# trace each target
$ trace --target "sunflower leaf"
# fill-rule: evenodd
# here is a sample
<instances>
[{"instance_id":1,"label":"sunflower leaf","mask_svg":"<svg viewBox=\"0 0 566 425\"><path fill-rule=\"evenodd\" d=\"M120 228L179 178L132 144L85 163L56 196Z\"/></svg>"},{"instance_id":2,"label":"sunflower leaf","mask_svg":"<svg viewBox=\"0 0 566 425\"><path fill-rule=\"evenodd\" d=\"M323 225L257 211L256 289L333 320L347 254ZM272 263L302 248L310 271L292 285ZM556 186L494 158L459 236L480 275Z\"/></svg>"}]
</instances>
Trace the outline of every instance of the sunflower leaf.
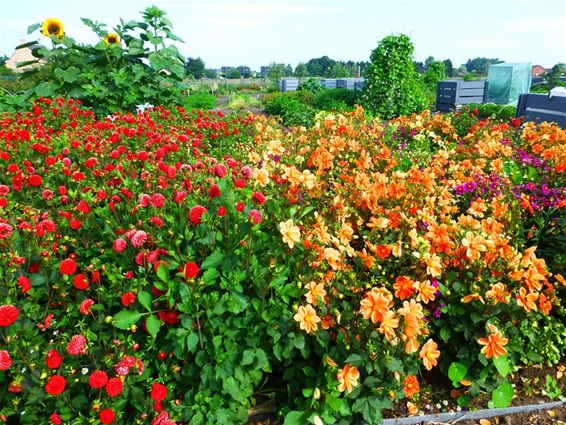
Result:
<instances>
[{"instance_id":1,"label":"sunflower leaf","mask_svg":"<svg viewBox=\"0 0 566 425\"><path fill-rule=\"evenodd\" d=\"M41 23L36 23L31 25L29 25L27 30L27 34L31 34L32 33L38 29L41 28Z\"/></svg>"}]
</instances>

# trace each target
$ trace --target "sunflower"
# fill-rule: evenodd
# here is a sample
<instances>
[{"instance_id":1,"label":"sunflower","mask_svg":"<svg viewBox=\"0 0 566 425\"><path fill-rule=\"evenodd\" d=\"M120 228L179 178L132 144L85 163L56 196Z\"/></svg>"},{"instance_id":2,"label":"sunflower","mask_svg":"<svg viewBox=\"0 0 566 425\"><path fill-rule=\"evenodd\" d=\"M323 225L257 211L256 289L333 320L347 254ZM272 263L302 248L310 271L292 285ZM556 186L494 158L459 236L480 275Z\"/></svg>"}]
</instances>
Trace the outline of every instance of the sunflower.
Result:
<instances>
[{"instance_id":1,"label":"sunflower","mask_svg":"<svg viewBox=\"0 0 566 425\"><path fill-rule=\"evenodd\" d=\"M59 38L63 37L64 33L63 25L62 21L56 18L48 18L43 22L41 30L42 34L48 37L55 36Z\"/></svg>"},{"instance_id":2,"label":"sunflower","mask_svg":"<svg viewBox=\"0 0 566 425\"><path fill-rule=\"evenodd\" d=\"M108 45L116 45L120 43L120 40L118 35L114 33L108 33L104 38L104 42Z\"/></svg>"}]
</instances>

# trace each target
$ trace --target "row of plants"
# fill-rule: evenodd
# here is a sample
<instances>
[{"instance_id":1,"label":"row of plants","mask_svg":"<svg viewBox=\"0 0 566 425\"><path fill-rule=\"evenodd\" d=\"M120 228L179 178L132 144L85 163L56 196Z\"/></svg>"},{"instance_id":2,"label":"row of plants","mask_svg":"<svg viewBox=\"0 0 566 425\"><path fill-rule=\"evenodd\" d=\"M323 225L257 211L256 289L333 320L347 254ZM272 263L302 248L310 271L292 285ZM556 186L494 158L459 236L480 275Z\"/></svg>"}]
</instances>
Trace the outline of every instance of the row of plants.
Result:
<instances>
[{"instance_id":1,"label":"row of plants","mask_svg":"<svg viewBox=\"0 0 566 425\"><path fill-rule=\"evenodd\" d=\"M566 351L565 309L561 304L565 289L565 208L566 132L554 126L483 121L474 116L418 114L383 122L367 119L360 107L349 113L319 113L310 127L286 128L267 118L155 107L136 114L116 113L100 119L73 99L39 99L30 110L2 115L0 165L0 300L0 420L21 423L154 423L243 423L269 401L285 424L381 422L381 411L402 399L418 410L420 389L435 370L445 375L459 391L458 403L464 407L480 392L490 392L493 407L509 405L515 392L506 377L520 364L558 364Z\"/></svg>"}]
</instances>

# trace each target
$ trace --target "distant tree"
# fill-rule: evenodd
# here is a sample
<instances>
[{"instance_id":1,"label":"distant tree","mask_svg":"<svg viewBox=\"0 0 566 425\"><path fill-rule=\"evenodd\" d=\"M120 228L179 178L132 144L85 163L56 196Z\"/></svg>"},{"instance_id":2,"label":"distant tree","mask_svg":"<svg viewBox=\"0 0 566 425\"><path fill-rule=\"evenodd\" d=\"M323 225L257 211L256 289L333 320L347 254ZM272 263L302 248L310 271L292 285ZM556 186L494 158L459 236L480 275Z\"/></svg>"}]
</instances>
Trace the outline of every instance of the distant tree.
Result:
<instances>
[{"instance_id":1,"label":"distant tree","mask_svg":"<svg viewBox=\"0 0 566 425\"><path fill-rule=\"evenodd\" d=\"M292 77L294 73L293 70L292 66L289 64L285 66L284 73L285 77Z\"/></svg>"},{"instance_id":2,"label":"distant tree","mask_svg":"<svg viewBox=\"0 0 566 425\"><path fill-rule=\"evenodd\" d=\"M559 85L562 74L564 68L564 64L562 63L557 63L549 70L545 73L546 80L548 85L549 89L553 89L555 87Z\"/></svg>"},{"instance_id":3,"label":"distant tree","mask_svg":"<svg viewBox=\"0 0 566 425\"><path fill-rule=\"evenodd\" d=\"M237 79L241 78L241 75L237 68L230 68L226 76L226 78L231 79Z\"/></svg>"},{"instance_id":4,"label":"distant tree","mask_svg":"<svg viewBox=\"0 0 566 425\"><path fill-rule=\"evenodd\" d=\"M251 74L251 70L249 66L245 66L241 65L243 66L238 66L237 69L242 77L245 78L250 78Z\"/></svg>"},{"instance_id":5,"label":"distant tree","mask_svg":"<svg viewBox=\"0 0 566 425\"><path fill-rule=\"evenodd\" d=\"M318 76L320 77L327 76L330 70L336 61L335 61L327 56L322 56L324 57L310 59L307 63L307 68L310 76Z\"/></svg>"},{"instance_id":6,"label":"distant tree","mask_svg":"<svg viewBox=\"0 0 566 425\"><path fill-rule=\"evenodd\" d=\"M200 79L204 77L206 73L205 64L203 60L199 57L195 58L191 58L189 57L185 65L185 70L187 75L195 78L196 79Z\"/></svg>"},{"instance_id":7,"label":"distant tree","mask_svg":"<svg viewBox=\"0 0 566 425\"><path fill-rule=\"evenodd\" d=\"M336 62L331 68L328 73L327 76L331 78L346 78L351 76L350 72L345 66L345 65L339 62Z\"/></svg>"},{"instance_id":8,"label":"distant tree","mask_svg":"<svg viewBox=\"0 0 566 425\"><path fill-rule=\"evenodd\" d=\"M423 62L418 61L414 61L415 70L420 74L423 74L425 71L425 67Z\"/></svg>"},{"instance_id":9,"label":"distant tree","mask_svg":"<svg viewBox=\"0 0 566 425\"><path fill-rule=\"evenodd\" d=\"M468 59L465 65L468 72L472 72L475 71L482 74L488 73L487 72L489 65L493 64L502 63L503 61L496 58L488 58L478 57L473 59Z\"/></svg>"},{"instance_id":10,"label":"distant tree","mask_svg":"<svg viewBox=\"0 0 566 425\"><path fill-rule=\"evenodd\" d=\"M359 61L361 62L356 62L359 72L359 76L363 76L365 72L365 70L369 67L370 63L369 61ZM356 76L358 76L358 72L356 72Z\"/></svg>"},{"instance_id":11,"label":"distant tree","mask_svg":"<svg viewBox=\"0 0 566 425\"><path fill-rule=\"evenodd\" d=\"M206 69L205 74L206 78L212 79L216 79L218 76L217 71L213 69Z\"/></svg>"},{"instance_id":12,"label":"distant tree","mask_svg":"<svg viewBox=\"0 0 566 425\"><path fill-rule=\"evenodd\" d=\"M414 47L410 39L407 35L402 34L398 36L392 35L385 37L371 53L371 63L365 73L366 83L362 97L362 104L369 111L378 115L382 118L386 119L421 111L426 107L427 103L419 77L415 70L413 56Z\"/></svg>"},{"instance_id":13,"label":"distant tree","mask_svg":"<svg viewBox=\"0 0 566 425\"><path fill-rule=\"evenodd\" d=\"M9 58L10 57L3 55L5 56L0 56L0 67L3 67Z\"/></svg>"},{"instance_id":14,"label":"distant tree","mask_svg":"<svg viewBox=\"0 0 566 425\"><path fill-rule=\"evenodd\" d=\"M424 64L425 72L429 67L435 60L433 56L428 56L425 60Z\"/></svg>"},{"instance_id":15,"label":"distant tree","mask_svg":"<svg viewBox=\"0 0 566 425\"><path fill-rule=\"evenodd\" d=\"M435 90L438 82L444 80L446 77L446 70L445 63L440 61L433 61L428 65L426 73L424 77L424 82L431 90Z\"/></svg>"},{"instance_id":16,"label":"distant tree","mask_svg":"<svg viewBox=\"0 0 566 425\"><path fill-rule=\"evenodd\" d=\"M443 62L445 66L446 76L451 77L453 77L455 73L455 70L452 61L449 59L447 59L443 61Z\"/></svg>"},{"instance_id":17,"label":"distant tree","mask_svg":"<svg viewBox=\"0 0 566 425\"><path fill-rule=\"evenodd\" d=\"M309 76L308 70L306 64L304 63L299 63L296 67L294 71L294 76L298 78L305 78Z\"/></svg>"},{"instance_id":18,"label":"distant tree","mask_svg":"<svg viewBox=\"0 0 566 425\"><path fill-rule=\"evenodd\" d=\"M283 64L273 62L269 64L268 76L273 82L277 83L278 80L284 77L285 73L285 65Z\"/></svg>"}]
</instances>

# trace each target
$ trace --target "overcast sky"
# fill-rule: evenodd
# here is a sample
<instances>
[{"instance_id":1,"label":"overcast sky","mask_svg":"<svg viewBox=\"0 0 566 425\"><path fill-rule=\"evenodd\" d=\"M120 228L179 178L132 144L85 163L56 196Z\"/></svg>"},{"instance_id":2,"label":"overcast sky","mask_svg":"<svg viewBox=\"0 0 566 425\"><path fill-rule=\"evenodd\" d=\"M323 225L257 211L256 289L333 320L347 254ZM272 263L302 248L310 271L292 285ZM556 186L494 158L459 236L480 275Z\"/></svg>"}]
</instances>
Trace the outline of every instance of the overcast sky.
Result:
<instances>
[{"instance_id":1,"label":"overcast sky","mask_svg":"<svg viewBox=\"0 0 566 425\"><path fill-rule=\"evenodd\" d=\"M249 0L155 0L145 3L139 0L0 0L0 55L11 55L20 40L46 39L37 32L27 36L27 26L53 16L63 20L66 34L81 42L97 42L96 36L81 23L81 17L105 23L111 27L119 22L120 17L126 21L141 18L140 11L153 4L166 11L173 24L173 31L185 41L177 46L184 56L201 57L209 68L245 65L255 69L274 61L292 65L325 55L337 60L367 60L381 38L390 34L407 33L415 44L415 59L422 61L429 56L442 60L450 58L456 67L474 57L498 58L507 62L529 62L549 67L558 62L566 62L566 0L560 0L323 0L275 0L271 1Z\"/></svg>"}]
</instances>

